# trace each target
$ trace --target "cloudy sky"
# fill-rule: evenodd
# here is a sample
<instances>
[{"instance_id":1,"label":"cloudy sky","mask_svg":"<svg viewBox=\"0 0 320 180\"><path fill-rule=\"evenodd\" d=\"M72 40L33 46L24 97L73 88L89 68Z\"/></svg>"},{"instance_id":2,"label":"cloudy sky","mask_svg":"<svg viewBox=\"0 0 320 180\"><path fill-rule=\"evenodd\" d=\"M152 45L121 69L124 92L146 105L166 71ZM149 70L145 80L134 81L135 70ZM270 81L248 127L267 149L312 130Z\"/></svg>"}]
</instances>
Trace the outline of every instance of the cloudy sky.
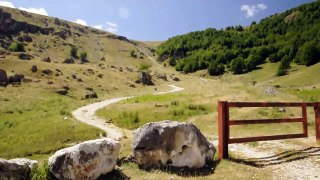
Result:
<instances>
[{"instance_id":1,"label":"cloudy sky","mask_svg":"<svg viewBox=\"0 0 320 180\"><path fill-rule=\"evenodd\" d=\"M172 36L186 33L191 31L202 30L211 27L219 29L234 25L249 25L253 21L259 22L259 20L270 15L281 12L304 3L311 2L314 0L8 0L4 1L0 0L0 5L19 9L43 15L56 17L88 26L126 36L131 39L144 40L165 40Z\"/></svg>"}]
</instances>

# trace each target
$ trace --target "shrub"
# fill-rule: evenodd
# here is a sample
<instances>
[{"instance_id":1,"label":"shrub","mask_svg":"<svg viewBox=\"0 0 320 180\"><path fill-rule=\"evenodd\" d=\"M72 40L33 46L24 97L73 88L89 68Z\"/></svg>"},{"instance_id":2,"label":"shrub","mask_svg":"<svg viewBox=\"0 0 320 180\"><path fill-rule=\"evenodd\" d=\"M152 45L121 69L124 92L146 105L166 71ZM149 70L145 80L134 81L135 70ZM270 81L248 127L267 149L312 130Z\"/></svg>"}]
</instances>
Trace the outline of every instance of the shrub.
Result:
<instances>
[{"instance_id":1,"label":"shrub","mask_svg":"<svg viewBox=\"0 0 320 180\"><path fill-rule=\"evenodd\" d=\"M137 55L133 49L130 53L131 57L136 58L137 58Z\"/></svg>"},{"instance_id":2,"label":"shrub","mask_svg":"<svg viewBox=\"0 0 320 180\"><path fill-rule=\"evenodd\" d=\"M16 52L25 52L25 49L23 44L21 43L12 42L9 46L8 49L9 51Z\"/></svg>"},{"instance_id":3,"label":"shrub","mask_svg":"<svg viewBox=\"0 0 320 180\"><path fill-rule=\"evenodd\" d=\"M290 67L290 60L288 56L286 54L282 59L280 63L280 65L277 71L277 76L282 76L287 74L287 71Z\"/></svg>"},{"instance_id":4,"label":"shrub","mask_svg":"<svg viewBox=\"0 0 320 180\"><path fill-rule=\"evenodd\" d=\"M72 45L70 51L70 56L74 58L77 58L77 52L78 50L76 46Z\"/></svg>"},{"instance_id":5,"label":"shrub","mask_svg":"<svg viewBox=\"0 0 320 180\"><path fill-rule=\"evenodd\" d=\"M83 61L87 61L87 52L81 52L80 55L80 59L83 63Z\"/></svg>"},{"instance_id":6,"label":"shrub","mask_svg":"<svg viewBox=\"0 0 320 180\"><path fill-rule=\"evenodd\" d=\"M145 62L141 62L143 63L140 63L139 68L140 71L147 70L151 67L151 64Z\"/></svg>"}]
</instances>

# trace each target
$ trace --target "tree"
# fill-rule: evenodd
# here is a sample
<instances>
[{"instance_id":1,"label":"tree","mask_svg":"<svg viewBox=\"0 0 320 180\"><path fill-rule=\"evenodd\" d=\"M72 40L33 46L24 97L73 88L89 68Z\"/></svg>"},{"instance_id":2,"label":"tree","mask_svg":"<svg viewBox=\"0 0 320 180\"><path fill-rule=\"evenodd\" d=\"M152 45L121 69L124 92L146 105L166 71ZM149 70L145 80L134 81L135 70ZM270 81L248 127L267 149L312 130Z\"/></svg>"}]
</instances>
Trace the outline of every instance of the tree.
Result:
<instances>
[{"instance_id":1,"label":"tree","mask_svg":"<svg viewBox=\"0 0 320 180\"><path fill-rule=\"evenodd\" d=\"M231 63L231 67L230 65L231 71L235 74L240 74L244 72L245 66L244 61L242 57L238 57L238 58L232 60Z\"/></svg>"},{"instance_id":2,"label":"tree","mask_svg":"<svg viewBox=\"0 0 320 180\"><path fill-rule=\"evenodd\" d=\"M208 67L208 71L209 75L213 76L217 76L223 74L225 69L224 65L220 63L219 65L215 60L215 62L211 62Z\"/></svg>"},{"instance_id":3,"label":"tree","mask_svg":"<svg viewBox=\"0 0 320 180\"><path fill-rule=\"evenodd\" d=\"M288 70L290 67L290 61L289 56L285 55L281 60L279 67L277 71L277 76L281 76L286 75Z\"/></svg>"},{"instance_id":4,"label":"tree","mask_svg":"<svg viewBox=\"0 0 320 180\"><path fill-rule=\"evenodd\" d=\"M316 42L315 41L312 41L304 43L302 47L300 48L299 49L297 53L296 60L297 63L302 64L308 66L312 65L320 61L320 50L317 46Z\"/></svg>"},{"instance_id":5,"label":"tree","mask_svg":"<svg viewBox=\"0 0 320 180\"><path fill-rule=\"evenodd\" d=\"M74 58L79 58L77 56L77 52L78 50L76 46L72 45L70 51L70 56Z\"/></svg>"}]
</instances>

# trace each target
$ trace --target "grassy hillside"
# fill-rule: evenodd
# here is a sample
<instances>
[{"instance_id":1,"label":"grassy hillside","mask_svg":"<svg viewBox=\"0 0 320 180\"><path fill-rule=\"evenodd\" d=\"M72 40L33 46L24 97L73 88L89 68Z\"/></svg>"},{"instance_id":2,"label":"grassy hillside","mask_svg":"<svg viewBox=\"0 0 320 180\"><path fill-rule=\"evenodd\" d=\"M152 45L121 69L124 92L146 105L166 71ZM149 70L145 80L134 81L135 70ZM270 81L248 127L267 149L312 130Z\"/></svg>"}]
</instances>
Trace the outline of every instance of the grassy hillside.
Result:
<instances>
[{"instance_id":1,"label":"grassy hillside","mask_svg":"<svg viewBox=\"0 0 320 180\"><path fill-rule=\"evenodd\" d=\"M184 71L185 73L199 71L197 70L207 69L209 75L220 75L228 70L236 74L246 73L256 69L257 66L266 62L281 62L275 74L281 76L287 74L292 62L299 64L310 66L320 61L320 36L319 32L320 24L319 20L320 16L320 1L305 4L282 13L276 14L263 19L259 23L253 22L249 27L235 26L228 27L223 30L218 30L211 28L201 31L192 32L184 35L174 37L161 44L157 50L160 61L165 61L179 71Z\"/></svg>"},{"instance_id":2,"label":"grassy hillside","mask_svg":"<svg viewBox=\"0 0 320 180\"><path fill-rule=\"evenodd\" d=\"M0 68L6 71L7 75L22 74L25 78L19 86L11 84L6 87L0 87L0 158L26 157L39 158L46 157L56 150L85 140L98 138L102 135L102 131L77 121L71 116L71 112L80 106L111 97L140 94L153 91L155 87L147 87L134 83L138 78L140 64L153 64L146 56L152 54L151 47L141 42L128 40L124 37L114 35L110 33L58 19L29 13L15 9L0 7L0 16L11 22L10 26L1 24L0 29L1 33L0 42ZM82 64L79 58L75 58L75 64L66 64L62 62L70 56L71 45L78 49L78 57L82 51L88 53L88 63ZM11 52L8 47L13 43L20 43L24 46L25 52ZM159 90L166 85L160 85L165 81L154 78L153 81ZM86 94L93 91L97 94L98 99L85 99ZM39 31L30 33L30 27L37 29L51 29L48 34ZM70 88L66 96L55 93L60 90L64 87ZM23 60L18 57L22 53L34 56L29 60ZM31 40L20 42L24 36L31 38ZM31 72L31 66L37 66L37 72ZM45 74L41 71L51 69L51 74ZM59 32L68 32L65 37L60 35ZM42 61L46 57L50 57L50 62ZM129 54L134 51L137 57L133 57ZM149 70L153 72L156 68L152 66Z\"/></svg>"}]
</instances>

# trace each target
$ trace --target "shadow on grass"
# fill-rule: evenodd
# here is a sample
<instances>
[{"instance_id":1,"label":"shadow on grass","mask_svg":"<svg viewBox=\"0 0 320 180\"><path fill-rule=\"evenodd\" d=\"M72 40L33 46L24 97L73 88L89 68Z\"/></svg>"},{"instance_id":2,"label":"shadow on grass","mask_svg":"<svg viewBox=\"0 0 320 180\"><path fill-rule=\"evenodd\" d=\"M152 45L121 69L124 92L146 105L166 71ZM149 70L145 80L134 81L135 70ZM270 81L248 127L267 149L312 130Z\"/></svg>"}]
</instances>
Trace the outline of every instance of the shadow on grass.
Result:
<instances>
[{"instance_id":1,"label":"shadow on grass","mask_svg":"<svg viewBox=\"0 0 320 180\"><path fill-rule=\"evenodd\" d=\"M229 160L230 161L247 165L255 167L262 168L268 166L280 164L304 159L311 157L315 157L320 158L320 147L310 147L305 149L299 150L292 150L277 154L272 156L260 158L253 158L243 159L230 157Z\"/></svg>"},{"instance_id":2,"label":"shadow on grass","mask_svg":"<svg viewBox=\"0 0 320 180\"><path fill-rule=\"evenodd\" d=\"M122 172L122 171L115 169L110 172L104 175L100 176L97 180L127 180L131 178L129 177Z\"/></svg>"},{"instance_id":3,"label":"shadow on grass","mask_svg":"<svg viewBox=\"0 0 320 180\"><path fill-rule=\"evenodd\" d=\"M167 173L179 175L178 176L186 177L203 176L207 176L213 174L216 168L220 161L218 159L217 161L213 161L208 163L202 168L194 169L195 168L183 167L164 166L160 167L144 168L139 168L148 172L149 172L153 170L159 170Z\"/></svg>"}]
</instances>

